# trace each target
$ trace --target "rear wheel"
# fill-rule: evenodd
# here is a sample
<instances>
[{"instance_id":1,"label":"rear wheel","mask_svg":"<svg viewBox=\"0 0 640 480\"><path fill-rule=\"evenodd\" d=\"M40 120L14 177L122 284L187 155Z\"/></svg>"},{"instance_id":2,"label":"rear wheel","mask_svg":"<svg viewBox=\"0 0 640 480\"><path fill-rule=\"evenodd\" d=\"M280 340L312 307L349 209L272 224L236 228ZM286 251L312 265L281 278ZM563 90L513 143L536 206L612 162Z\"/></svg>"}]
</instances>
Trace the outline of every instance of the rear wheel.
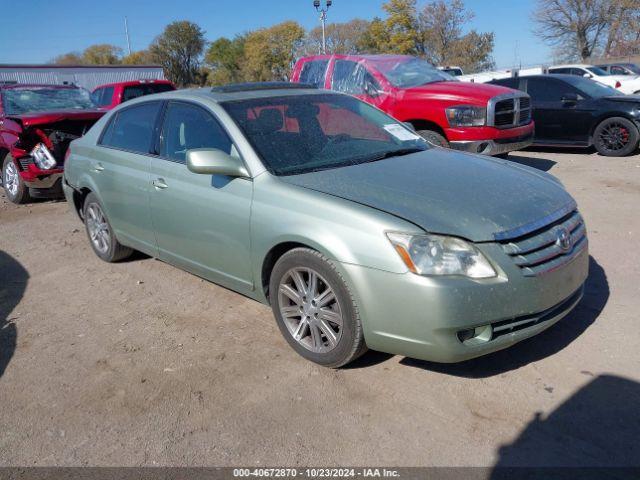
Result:
<instances>
[{"instance_id":1,"label":"rear wheel","mask_svg":"<svg viewBox=\"0 0 640 480\"><path fill-rule=\"evenodd\" d=\"M131 248L121 245L116 238L112 228L96 195L91 192L85 199L83 212L83 216L86 229L92 248L98 257L107 262L116 262L124 259L130 256L134 252Z\"/></svg>"},{"instance_id":2,"label":"rear wheel","mask_svg":"<svg viewBox=\"0 0 640 480\"><path fill-rule=\"evenodd\" d=\"M20 175L17 167L11 155L6 155L2 167L2 183L8 199L13 203L20 204L26 203L31 200L28 187L24 183Z\"/></svg>"},{"instance_id":3,"label":"rear wheel","mask_svg":"<svg viewBox=\"0 0 640 480\"><path fill-rule=\"evenodd\" d=\"M275 265L270 280L270 298L274 315L282 334L295 351L305 358L321 365L334 368L340 367L356 359L367 350L357 307L344 280L331 261L316 251L305 248L296 248L284 254Z\"/></svg>"},{"instance_id":4,"label":"rear wheel","mask_svg":"<svg viewBox=\"0 0 640 480\"><path fill-rule=\"evenodd\" d=\"M602 155L616 157L626 156L634 152L638 146L640 135L637 128L634 123L625 118L619 117L612 117L601 122L595 129L593 139L596 150Z\"/></svg>"},{"instance_id":5,"label":"rear wheel","mask_svg":"<svg viewBox=\"0 0 640 480\"><path fill-rule=\"evenodd\" d=\"M430 143L436 146L446 148L450 148L449 142L447 140L443 135L436 131L432 130L420 130L416 132Z\"/></svg>"}]
</instances>

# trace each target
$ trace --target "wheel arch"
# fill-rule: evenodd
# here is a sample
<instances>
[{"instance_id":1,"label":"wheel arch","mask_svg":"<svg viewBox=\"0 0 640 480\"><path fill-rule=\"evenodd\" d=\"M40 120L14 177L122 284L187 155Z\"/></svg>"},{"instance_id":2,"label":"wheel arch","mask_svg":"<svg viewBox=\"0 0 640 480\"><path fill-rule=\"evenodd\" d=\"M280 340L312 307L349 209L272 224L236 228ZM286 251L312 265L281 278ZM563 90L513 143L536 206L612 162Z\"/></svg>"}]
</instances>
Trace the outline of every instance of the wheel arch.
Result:
<instances>
[{"instance_id":1,"label":"wheel arch","mask_svg":"<svg viewBox=\"0 0 640 480\"><path fill-rule=\"evenodd\" d=\"M593 142L593 138L596 128L603 122L611 118L617 117L626 119L633 123L636 127L640 134L640 122L629 114L625 112L607 112L597 117L594 121L590 129L589 136L591 145Z\"/></svg>"},{"instance_id":2,"label":"wheel arch","mask_svg":"<svg viewBox=\"0 0 640 480\"><path fill-rule=\"evenodd\" d=\"M423 119L411 119L404 122L409 123L417 130L432 130L442 135L445 139L449 140L445 132L440 125L432 121L427 120Z\"/></svg>"}]
</instances>

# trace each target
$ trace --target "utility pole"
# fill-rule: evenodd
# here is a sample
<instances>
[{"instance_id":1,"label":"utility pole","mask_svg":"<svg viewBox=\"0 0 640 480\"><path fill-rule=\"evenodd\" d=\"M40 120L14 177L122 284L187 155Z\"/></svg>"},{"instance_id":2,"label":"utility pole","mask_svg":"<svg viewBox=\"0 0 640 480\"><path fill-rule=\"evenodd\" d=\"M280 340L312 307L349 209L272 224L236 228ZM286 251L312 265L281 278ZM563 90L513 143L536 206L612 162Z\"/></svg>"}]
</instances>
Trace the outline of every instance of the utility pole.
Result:
<instances>
[{"instance_id":1,"label":"utility pole","mask_svg":"<svg viewBox=\"0 0 640 480\"><path fill-rule=\"evenodd\" d=\"M125 34L127 42L127 47L128 55L131 55L131 49L129 32L128 27L128 21L126 15L124 18Z\"/></svg>"},{"instance_id":2,"label":"utility pole","mask_svg":"<svg viewBox=\"0 0 640 480\"><path fill-rule=\"evenodd\" d=\"M321 0L314 0L314 6L320 14L320 19L322 26L322 53L326 55L326 22L328 9L332 6L332 0L325 0L325 7L321 8Z\"/></svg>"}]
</instances>

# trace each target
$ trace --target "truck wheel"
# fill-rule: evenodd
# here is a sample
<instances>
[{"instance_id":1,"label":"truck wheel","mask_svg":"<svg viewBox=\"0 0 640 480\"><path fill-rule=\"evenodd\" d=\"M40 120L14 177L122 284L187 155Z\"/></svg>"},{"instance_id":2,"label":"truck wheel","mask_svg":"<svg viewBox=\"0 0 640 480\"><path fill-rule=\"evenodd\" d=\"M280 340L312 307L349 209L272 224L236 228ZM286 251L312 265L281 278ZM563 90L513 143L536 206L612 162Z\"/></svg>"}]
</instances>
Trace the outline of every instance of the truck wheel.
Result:
<instances>
[{"instance_id":1,"label":"truck wheel","mask_svg":"<svg viewBox=\"0 0 640 480\"><path fill-rule=\"evenodd\" d=\"M447 140L443 135L433 130L418 130L417 133L430 143L436 146L446 148L450 148L449 142Z\"/></svg>"},{"instance_id":2,"label":"truck wheel","mask_svg":"<svg viewBox=\"0 0 640 480\"><path fill-rule=\"evenodd\" d=\"M134 252L131 248L121 245L116 238L113 230L96 195L91 192L86 198L83 211L83 216L86 229L92 248L98 257L107 262L112 263L122 260L130 256Z\"/></svg>"},{"instance_id":3,"label":"truck wheel","mask_svg":"<svg viewBox=\"0 0 640 480\"><path fill-rule=\"evenodd\" d=\"M358 309L345 281L330 260L318 252L307 248L296 248L286 253L278 260L271 273L269 290L272 309L278 325L285 339L298 354L311 361L330 368L338 368L356 359L367 350Z\"/></svg>"},{"instance_id":4,"label":"truck wheel","mask_svg":"<svg viewBox=\"0 0 640 480\"><path fill-rule=\"evenodd\" d=\"M594 146L602 156L620 157L629 155L637 149L640 138L640 134L637 127L630 120L620 117L611 117L603 121L596 127L593 137Z\"/></svg>"},{"instance_id":5,"label":"truck wheel","mask_svg":"<svg viewBox=\"0 0 640 480\"><path fill-rule=\"evenodd\" d=\"M8 199L13 203L18 204L23 204L29 202L31 199L28 188L24 183L20 175L17 167L11 155L7 154L2 165L2 183Z\"/></svg>"}]
</instances>

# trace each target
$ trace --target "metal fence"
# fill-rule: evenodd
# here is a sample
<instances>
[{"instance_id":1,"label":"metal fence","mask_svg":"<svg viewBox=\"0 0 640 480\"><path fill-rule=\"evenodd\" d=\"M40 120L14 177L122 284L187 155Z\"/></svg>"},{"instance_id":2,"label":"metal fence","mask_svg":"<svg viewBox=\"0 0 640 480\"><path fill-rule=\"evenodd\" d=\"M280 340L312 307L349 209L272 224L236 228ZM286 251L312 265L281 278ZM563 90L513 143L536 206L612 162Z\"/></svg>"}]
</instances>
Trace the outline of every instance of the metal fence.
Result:
<instances>
[{"instance_id":1,"label":"metal fence","mask_svg":"<svg viewBox=\"0 0 640 480\"><path fill-rule=\"evenodd\" d=\"M110 83L139 80L154 80L165 79L162 67L153 65L147 66L116 65L112 66L68 66L46 65L0 65L0 82L16 82L22 84L74 84L92 91L97 86Z\"/></svg>"}]
</instances>

